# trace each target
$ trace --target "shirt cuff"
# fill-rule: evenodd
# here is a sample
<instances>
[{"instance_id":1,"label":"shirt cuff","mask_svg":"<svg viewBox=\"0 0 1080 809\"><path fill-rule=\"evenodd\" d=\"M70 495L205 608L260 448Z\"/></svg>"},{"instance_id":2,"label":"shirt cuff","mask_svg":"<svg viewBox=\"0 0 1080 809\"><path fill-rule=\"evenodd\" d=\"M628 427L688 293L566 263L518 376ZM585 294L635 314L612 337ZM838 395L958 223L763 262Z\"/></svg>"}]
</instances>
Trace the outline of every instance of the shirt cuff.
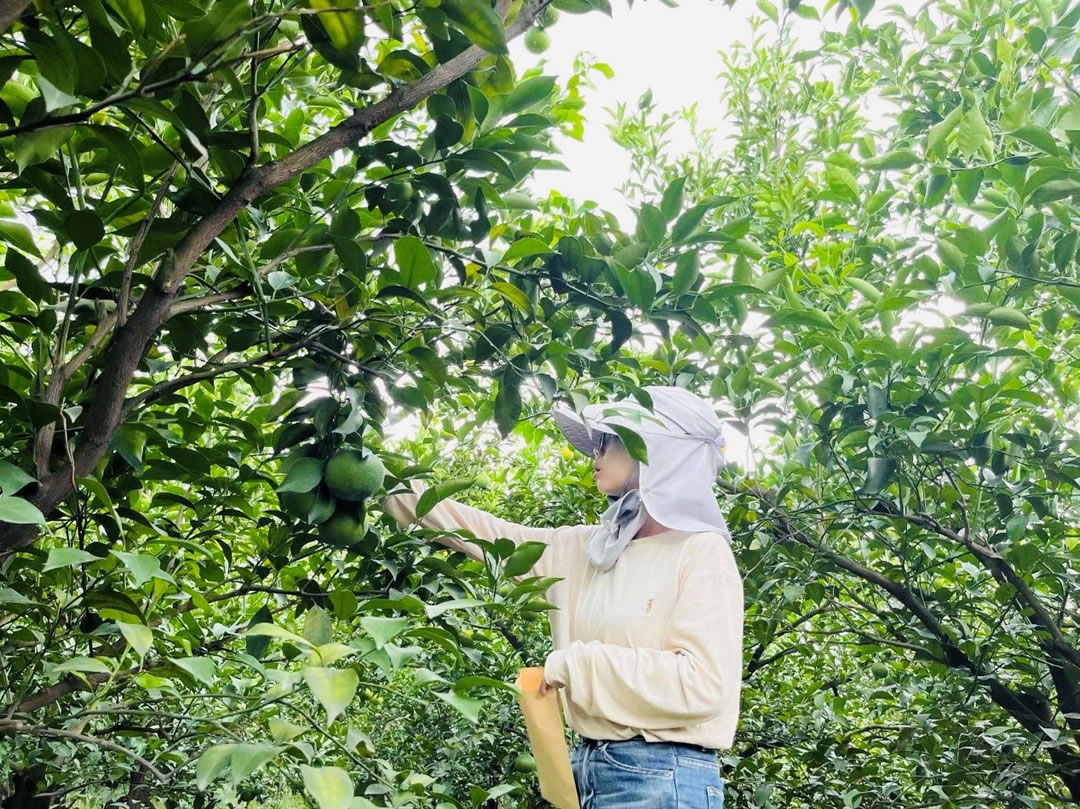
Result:
<instances>
[{"instance_id":1,"label":"shirt cuff","mask_svg":"<svg viewBox=\"0 0 1080 809\"><path fill-rule=\"evenodd\" d=\"M547 656L544 667L544 679L551 685L565 688L567 672L566 657L569 649L560 649L552 652Z\"/></svg>"},{"instance_id":2,"label":"shirt cuff","mask_svg":"<svg viewBox=\"0 0 1080 809\"><path fill-rule=\"evenodd\" d=\"M571 642L567 648L552 651L546 659L544 667L544 678L551 686L567 687L568 671L567 655L574 649L586 646L585 642L579 639Z\"/></svg>"}]
</instances>

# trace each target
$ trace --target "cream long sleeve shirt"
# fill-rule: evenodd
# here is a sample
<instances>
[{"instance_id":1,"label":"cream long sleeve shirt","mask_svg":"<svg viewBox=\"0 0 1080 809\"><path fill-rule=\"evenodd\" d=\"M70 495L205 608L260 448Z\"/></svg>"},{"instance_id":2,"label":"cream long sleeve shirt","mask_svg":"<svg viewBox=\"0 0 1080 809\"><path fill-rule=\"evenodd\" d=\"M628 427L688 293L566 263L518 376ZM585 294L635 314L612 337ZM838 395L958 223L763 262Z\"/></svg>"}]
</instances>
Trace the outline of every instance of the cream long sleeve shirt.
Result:
<instances>
[{"instance_id":1,"label":"cream long sleeve shirt","mask_svg":"<svg viewBox=\"0 0 1080 809\"><path fill-rule=\"evenodd\" d=\"M556 608L549 615L554 650L545 662L545 679L559 688L569 726L586 738L620 740L640 735L646 740L683 742L721 750L731 747L739 715L742 663L743 584L729 545L718 533L671 531L633 540L610 571L599 571L588 562L585 544L597 526L529 527L504 520L448 498L439 503L419 521L426 528L443 531L467 530L478 538L544 542L548 547L527 575L562 578L545 595ZM382 500L385 508L402 526L415 522L415 507L423 485L413 479L413 493L389 495ZM436 541L482 562L480 547L458 538L442 535Z\"/></svg>"}]
</instances>

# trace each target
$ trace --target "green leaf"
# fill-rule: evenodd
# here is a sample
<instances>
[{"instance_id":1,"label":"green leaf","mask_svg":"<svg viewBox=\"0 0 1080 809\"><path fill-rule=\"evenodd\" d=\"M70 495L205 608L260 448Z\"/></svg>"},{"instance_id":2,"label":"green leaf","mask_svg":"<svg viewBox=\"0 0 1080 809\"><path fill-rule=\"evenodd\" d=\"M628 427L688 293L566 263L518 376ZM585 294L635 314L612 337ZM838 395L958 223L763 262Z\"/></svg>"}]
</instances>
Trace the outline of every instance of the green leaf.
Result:
<instances>
[{"instance_id":1,"label":"green leaf","mask_svg":"<svg viewBox=\"0 0 1080 809\"><path fill-rule=\"evenodd\" d=\"M92 589L86 594L82 602L85 607L99 611L103 618L116 620L117 619L123 620L132 616L140 622L145 622L145 616L140 608L128 595L110 588Z\"/></svg>"},{"instance_id":2,"label":"green leaf","mask_svg":"<svg viewBox=\"0 0 1080 809\"><path fill-rule=\"evenodd\" d=\"M983 118L980 110L976 107L972 107L963 116L959 122L956 140L956 145L965 156L971 156L980 150L985 142L991 137L991 133Z\"/></svg>"},{"instance_id":3,"label":"green leaf","mask_svg":"<svg viewBox=\"0 0 1080 809\"><path fill-rule=\"evenodd\" d=\"M439 7L454 24L473 42L485 50L497 54L507 54L508 50L503 25L493 9L485 0L442 0Z\"/></svg>"},{"instance_id":4,"label":"green leaf","mask_svg":"<svg viewBox=\"0 0 1080 809\"><path fill-rule=\"evenodd\" d=\"M983 233L976 228L972 227L959 227L953 232L952 237L953 241L969 256L980 256L984 254L988 248L988 243Z\"/></svg>"},{"instance_id":5,"label":"green leaf","mask_svg":"<svg viewBox=\"0 0 1080 809\"><path fill-rule=\"evenodd\" d=\"M646 203L641 206L638 215L638 228L641 237L654 247L659 246L666 234L666 220L660 209L650 204Z\"/></svg>"},{"instance_id":6,"label":"green leaf","mask_svg":"<svg viewBox=\"0 0 1080 809\"><path fill-rule=\"evenodd\" d=\"M334 766L316 767L301 765L301 771L305 788L315 801L319 809L350 809L353 801L354 787L353 781L345 770Z\"/></svg>"},{"instance_id":7,"label":"green leaf","mask_svg":"<svg viewBox=\"0 0 1080 809\"><path fill-rule=\"evenodd\" d=\"M23 223L0 218L0 239L24 252L42 258L41 254L34 242L31 232Z\"/></svg>"},{"instance_id":8,"label":"green leaf","mask_svg":"<svg viewBox=\"0 0 1080 809\"><path fill-rule=\"evenodd\" d=\"M1077 244L1080 239L1080 232L1073 230L1058 239L1055 244L1053 252L1055 267L1060 272L1064 272L1067 267L1076 255L1077 249Z\"/></svg>"},{"instance_id":9,"label":"green leaf","mask_svg":"<svg viewBox=\"0 0 1080 809\"><path fill-rule=\"evenodd\" d=\"M136 584L139 588L153 577L176 584L173 577L169 574L161 570L159 559L155 556L112 550L112 554L116 556L132 574Z\"/></svg>"},{"instance_id":10,"label":"green leaf","mask_svg":"<svg viewBox=\"0 0 1080 809\"><path fill-rule=\"evenodd\" d=\"M868 460L867 476L862 488L858 491L864 494L876 494L885 488L892 479L895 469L895 460L887 457L873 457Z\"/></svg>"},{"instance_id":11,"label":"green leaf","mask_svg":"<svg viewBox=\"0 0 1080 809\"><path fill-rule=\"evenodd\" d=\"M77 548L60 547L50 549L46 562L42 570L46 572L55 569L77 566L100 561L100 558L86 551ZM6 498L0 498L2 504Z\"/></svg>"},{"instance_id":12,"label":"green leaf","mask_svg":"<svg viewBox=\"0 0 1080 809\"><path fill-rule=\"evenodd\" d=\"M996 307L989 311L985 318L998 325L1004 325L1025 330L1030 328L1030 322L1028 317L1023 311L1008 307Z\"/></svg>"},{"instance_id":13,"label":"green leaf","mask_svg":"<svg viewBox=\"0 0 1080 809\"><path fill-rule=\"evenodd\" d=\"M236 745L230 744L220 744L208 748L200 757L196 765L195 773L196 777L196 786L199 791L205 791L210 784L222 773L228 764L233 749Z\"/></svg>"},{"instance_id":14,"label":"green leaf","mask_svg":"<svg viewBox=\"0 0 1080 809\"><path fill-rule=\"evenodd\" d=\"M20 291L33 302L37 303L52 297L52 292L34 264L19 252L13 249L8 249L5 258L4 267L15 279Z\"/></svg>"},{"instance_id":15,"label":"green leaf","mask_svg":"<svg viewBox=\"0 0 1080 809\"><path fill-rule=\"evenodd\" d=\"M759 10L774 23L778 22L779 20L777 9L775 5L767 0L756 0L756 4Z\"/></svg>"},{"instance_id":16,"label":"green leaf","mask_svg":"<svg viewBox=\"0 0 1080 809\"><path fill-rule=\"evenodd\" d=\"M519 288L511 283L504 281L497 281L492 284L492 288L498 292L510 303L515 306L526 315L531 317L533 313L532 303L523 291Z\"/></svg>"},{"instance_id":17,"label":"green leaf","mask_svg":"<svg viewBox=\"0 0 1080 809\"><path fill-rule=\"evenodd\" d=\"M217 670L215 661L208 657L186 657L184 658L169 658L170 662L190 674L197 680L207 686L212 688Z\"/></svg>"},{"instance_id":18,"label":"green leaf","mask_svg":"<svg viewBox=\"0 0 1080 809\"><path fill-rule=\"evenodd\" d=\"M707 203L703 203L692 207L680 216L672 228L671 239L673 243L678 244L686 240L701 223L708 212L713 206Z\"/></svg>"},{"instance_id":19,"label":"green leaf","mask_svg":"<svg viewBox=\"0 0 1080 809\"><path fill-rule=\"evenodd\" d=\"M495 401L495 421L501 436L506 437L517 425L522 409L522 402L519 388L521 380L511 368L499 376L499 386Z\"/></svg>"},{"instance_id":20,"label":"green leaf","mask_svg":"<svg viewBox=\"0 0 1080 809\"><path fill-rule=\"evenodd\" d=\"M234 744L230 752L230 770L232 785L237 785L256 770L277 756L281 748L275 746L263 744Z\"/></svg>"},{"instance_id":21,"label":"green leaf","mask_svg":"<svg viewBox=\"0 0 1080 809\"><path fill-rule=\"evenodd\" d=\"M534 237L526 237L514 241L503 256L502 261L507 262L519 258L541 254L549 254L553 252L551 248L545 243Z\"/></svg>"},{"instance_id":22,"label":"green leaf","mask_svg":"<svg viewBox=\"0 0 1080 809\"><path fill-rule=\"evenodd\" d=\"M360 619L360 623L365 632L372 637L375 642L376 648L381 648L392 639L410 627L410 619L403 617L364 616Z\"/></svg>"},{"instance_id":23,"label":"green leaf","mask_svg":"<svg viewBox=\"0 0 1080 809\"><path fill-rule=\"evenodd\" d=\"M474 478L464 478L451 480L428 488L422 493L417 502L415 510L416 519L420 519L428 513L437 504L443 500L476 484Z\"/></svg>"},{"instance_id":24,"label":"green leaf","mask_svg":"<svg viewBox=\"0 0 1080 809\"><path fill-rule=\"evenodd\" d=\"M502 110L504 114L510 114L518 112L548 97L552 92L555 86L555 78L551 76L539 76L527 80L515 86L504 98Z\"/></svg>"},{"instance_id":25,"label":"green leaf","mask_svg":"<svg viewBox=\"0 0 1080 809\"><path fill-rule=\"evenodd\" d=\"M897 149L888 152L878 157L867 160L862 164L865 169L877 171L900 170L909 168L920 163L922 159L909 149Z\"/></svg>"},{"instance_id":26,"label":"green leaf","mask_svg":"<svg viewBox=\"0 0 1080 809\"><path fill-rule=\"evenodd\" d=\"M804 326L832 330L836 329L835 325L826 313L815 308L805 307L800 309L788 308L783 308L776 311L767 321L767 325L790 326Z\"/></svg>"},{"instance_id":27,"label":"green leaf","mask_svg":"<svg viewBox=\"0 0 1080 809\"><path fill-rule=\"evenodd\" d=\"M660 210L666 222L669 222L677 216L681 210L683 206L685 186L687 181L687 177L683 176L675 179L667 188L664 192L660 206Z\"/></svg>"},{"instance_id":28,"label":"green leaf","mask_svg":"<svg viewBox=\"0 0 1080 809\"><path fill-rule=\"evenodd\" d=\"M104 238L105 232L104 224L99 216L92 211L82 210L77 210L68 215L64 221L64 228L77 249L83 249L91 247L97 244Z\"/></svg>"},{"instance_id":29,"label":"green leaf","mask_svg":"<svg viewBox=\"0 0 1080 809\"><path fill-rule=\"evenodd\" d=\"M881 290L873 284L860 278L852 276L846 276L843 281L858 291L871 302L877 302L881 297Z\"/></svg>"},{"instance_id":30,"label":"green leaf","mask_svg":"<svg viewBox=\"0 0 1080 809\"><path fill-rule=\"evenodd\" d=\"M962 271L966 262L966 257L962 250L950 241L943 238L937 238L936 241L938 252L942 260L949 268L958 273Z\"/></svg>"},{"instance_id":31,"label":"green leaf","mask_svg":"<svg viewBox=\"0 0 1080 809\"><path fill-rule=\"evenodd\" d=\"M299 736L308 730L307 728L296 724L290 721L275 716L269 719L268 726L271 736L274 741L288 741Z\"/></svg>"},{"instance_id":32,"label":"green leaf","mask_svg":"<svg viewBox=\"0 0 1080 809\"><path fill-rule=\"evenodd\" d=\"M532 569L535 564L540 558L547 548L547 543L535 541L528 541L520 543L515 550L507 559L504 566L504 573L508 576L515 577L523 575Z\"/></svg>"},{"instance_id":33,"label":"green leaf","mask_svg":"<svg viewBox=\"0 0 1080 809\"><path fill-rule=\"evenodd\" d=\"M613 424L608 425L619 436L627 452L631 458L647 464L647 448L644 441L637 432L623 425Z\"/></svg>"},{"instance_id":34,"label":"green leaf","mask_svg":"<svg viewBox=\"0 0 1080 809\"><path fill-rule=\"evenodd\" d=\"M14 153L19 175L28 167L37 164L54 157L60 149L74 134L75 128L71 126L53 126L15 135L14 148Z\"/></svg>"},{"instance_id":35,"label":"green leaf","mask_svg":"<svg viewBox=\"0 0 1080 809\"><path fill-rule=\"evenodd\" d=\"M330 643L332 639L332 628L328 613L317 605L308 609L304 620L303 637L315 646Z\"/></svg>"},{"instance_id":36,"label":"green leaf","mask_svg":"<svg viewBox=\"0 0 1080 809\"><path fill-rule=\"evenodd\" d=\"M113 672L105 663L98 659L85 657L74 657L59 664L47 667L47 671L51 676L55 676L71 672L109 674Z\"/></svg>"},{"instance_id":37,"label":"green leaf","mask_svg":"<svg viewBox=\"0 0 1080 809\"><path fill-rule=\"evenodd\" d=\"M135 624L117 621L116 625L126 640L141 658L145 657L146 652L153 646L153 638L152 631L146 626L142 624Z\"/></svg>"},{"instance_id":38,"label":"green leaf","mask_svg":"<svg viewBox=\"0 0 1080 809\"><path fill-rule=\"evenodd\" d=\"M270 644L269 636L251 634L249 629L260 624L272 625L273 616L268 607L264 605L251 618L245 640L245 650L247 654L257 660L262 658Z\"/></svg>"},{"instance_id":39,"label":"green leaf","mask_svg":"<svg viewBox=\"0 0 1080 809\"><path fill-rule=\"evenodd\" d=\"M1058 156L1059 150L1056 141L1050 132L1043 127L1032 125L1021 127L1008 133L1009 136L1030 144L1052 156Z\"/></svg>"},{"instance_id":40,"label":"green leaf","mask_svg":"<svg viewBox=\"0 0 1080 809\"><path fill-rule=\"evenodd\" d=\"M468 149L457 157L464 162L467 167L483 172L495 172L512 181L517 179L508 163L496 153L488 149L477 149Z\"/></svg>"},{"instance_id":41,"label":"green leaf","mask_svg":"<svg viewBox=\"0 0 1080 809\"><path fill-rule=\"evenodd\" d=\"M676 261L676 270L673 277L673 290L677 296L689 291L700 276L700 259L697 251L684 253L679 255Z\"/></svg>"},{"instance_id":42,"label":"green leaf","mask_svg":"<svg viewBox=\"0 0 1080 809\"><path fill-rule=\"evenodd\" d=\"M1011 541L1016 542L1020 540L1027 531L1028 517L1024 512L1017 512L1006 522L1006 532L1007 536Z\"/></svg>"},{"instance_id":43,"label":"green leaf","mask_svg":"<svg viewBox=\"0 0 1080 809\"><path fill-rule=\"evenodd\" d=\"M0 496L0 521L15 524L21 524L44 525L46 521L44 515L30 502L22 498L10 496ZM68 550L66 549L53 549L57 550Z\"/></svg>"},{"instance_id":44,"label":"green leaf","mask_svg":"<svg viewBox=\"0 0 1080 809\"><path fill-rule=\"evenodd\" d=\"M1030 195L1030 202L1035 205L1040 205L1073 196L1080 195L1080 179L1070 177L1062 179L1045 182Z\"/></svg>"},{"instance_id":45,"label":"green leaf","mask_svg":"<svg viewBox=\"0 0 1080 809\"><path fill-rule=\"evenodd\" d=\"M927 152L931 153L935 151L937 147L943 143L949 134L955 129L963 115L963 107L959 104L941 121L930 128L927 138Z\"/></svg>"},{"instance_id":46,"label":"green leaf","mask_svg":"<svg viewBox=\"0 0 1080 809\"><path fill-rule=\"evenodd\" d=\"M848 190L853 197L858 198L860 191L856 177L850 170L842 166L831 163L826 165L825 178L831 188Z\"/></svg>"},{"instance_id":47,"label":"green leaf","mask_svg":"<svg viewBox=\"0 0 1080 809\"><path fill-rule=\"evenodd\" d=\"M317 486L322 478L322 470L323 464L321 460L314 458L301 458L291 466L282 484L277 488L277 492L296 492L300 493L309 492Z\"/></svg>"},{"instance_id":48,"label":"green leaf","mask_svg":"<svg viewBox=\"0 0 1080 809\"><path fill-rule=\"evenodd\" d=\"M356 59L357 54L364 42L364 14L360 9L351 11L337 11L320 13L318 17L333 47L344 57L351 60ZM308 4L311 9L328 9L357 8L357 0L309 0Z\"/></svg>"},{"instance_id":49,"label":"green leaf","mask_svg":"<svg viewBox=\"0 0 1080 809\"><path fill-rule=\"evenodd\" d=\"M868 413L870 417L875 419L879 418L881 414L887 410L887 394L882 388L876 385L869 385L866 394L866 400Z\"/></svg>"},{"instance_id":50,"label":"green leaf","mask_svg":"<svg viewBox=\"0 0 1080 809\"><path fill-rule=\"evenodd\" d=\"M212 47L218 46L233 37L251 18L251 4L239 2L214 2L208 6L208 13L189 19L181 28L181 34L188 54L205 54Z\"/></svg>"},{"instance_id":51,"label":"green leaf","mask_svg":"<svg viewBox=\"0 0 1080 809\"><path fill-rule=\"evenodd\" d=\"M288 641L303 646L312 646L304 637L271 623L261 623L256 623L247 630L247 635L260 636L266 636Z\"/></svg>"},{"instance_id":52,"label":"green leaf","mask_svg":"<svg viewBox=\"0 0 1080 809\"><path fill-rule=\"evenodd\" d=\"M969 170L961 171L956 174L956 187L962 199L969 205L973 204L978 194L984 175L982 169L973 169Z\"/></svg>"},{"instance_id":53,"label":"green leaf","mask_svg":"<svg viewBox=\"0 0 1080 809\"><path fill-rule=\"evenodd\" d=\"M138 37L142 37L146 24L146 16L142 0L107 0L108 4L117 12L127 25L129 30Z\"/></svg>"},{"instance_id":54,"label":"green leaf","mask_svg":"<svg viewBox=\"0 0 1080 809\"><path fill-rule=\"evenodd\" d=\"M453 599L432 605L424 605L424 611L428 618L434 618L452 609L467 609L484 606L487 602L469 598L463 598L459 599Z\"/></svg>"},{"instance_id":55,"label":"green leaf","mask_svg":"<svg viewBox=\"0 0 1080 809\"><path fill-rule=\"evenodd\" d=\"M403 236L396 240L394 246L395 261L401 276L402 283L408 288L418 290L421 285L432 281L436 278L437 272L428 247L418 238L414 236Z\"/></svg>"},{"instance_id":56,"label":"green leaf","mask_svg":"<svg viewBox=\"0 0 1080 809\"><path fill-rule=\"evenodd\" d=\"M482 701L478 699L462 696L452 691L450 692L437 692L436 696L458 711L470 721L476 724L479 720L480 711L483 705Z\"/></svg>"},{"instance_id":57,"label":"green leaf","mask_svg":"<svg viewBox=\"0 0 1080 809\"><path fill-rule=\"evenodd\" d=\"M10 587L4 587L0 589L0 603L16 604L25 606L37 604L33 601Z\"/></svg>"},{"instance_id":58,"label":"green leaf","mask_svg":"<svg viewBox=\"0 0 1080 809\"><path fill-rule=\"evenodd\" d=\"M327 712L327 724L331 725L336 717L342 713L352 701L357 690L359 679L356 671L350 668L340 669L324 667L306 667L303 672L303 677L311 692Z\"/></svg>"},{"instance_id":59,"label":"green leaf","mask_svg":"<svg viewBox=\"0 0 1080 809\"><path fill-rule=\"evenodd\" d=\"M1029 119L1033 97L1031 86L1023 86L1016 94L1004 111L1000 119L1000 125L1005 132L1017 130L1026 125Z\"/></svg>"}]
</instances>

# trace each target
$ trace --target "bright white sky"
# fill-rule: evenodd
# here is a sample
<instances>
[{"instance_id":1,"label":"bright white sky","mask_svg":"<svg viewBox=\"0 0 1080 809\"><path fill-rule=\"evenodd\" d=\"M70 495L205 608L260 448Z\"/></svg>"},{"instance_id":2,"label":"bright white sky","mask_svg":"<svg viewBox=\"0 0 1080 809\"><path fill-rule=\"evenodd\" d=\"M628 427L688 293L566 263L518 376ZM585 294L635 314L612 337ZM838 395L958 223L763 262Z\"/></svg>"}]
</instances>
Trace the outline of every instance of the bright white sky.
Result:
<instances>
[{"instance_id":1,"label":"bright white sky","mask_svg":"<svg viewBox=\"0 0 1080 809\"><path fill-rule=\"evenodd\" d=\"M683 0L677 8L669 8L658 0L637 0L631 10L625 0L612 0L613 17L595 11L584 15L561 14L556 24L548 30L552 46L540 57L525 50L523 36L510 43L510 57L520 73L542 62L544 74L558 76L561 84L572 75L574 59L584 52L611 66L615 75L610 81L594 70L590 75L596 89L585 91L586 130L583 143L563 136L558 142L563 154L559 157L571 171L539 171L531 185L536 196L544 197L553 189L576 201L593 200L616 215L625 228L634 226L634 216L618 189L628 177L630 161L627 153L612 140L607 128L612 118L605 108L614 109L620 101L632 107L645 92L652 89L654 107L673 114L697 102L699 124L722 133L729 131L725 121L724 85L717 78L722 66L719 52L738 42L749 43L752 39L750 18L763 16L751 0L739 0L732 9L719 0ZM792 29L803 48L817 47L823 25L833 30L848 21L846 11L838 22L832 9L820 23L793 16ZM695 149L687 129L675 128L669 135L674 155ZM766 19L761 33L776 31L775 25ZM810 2L820 11L822 0Z\"/></svg>"}]
</instances>

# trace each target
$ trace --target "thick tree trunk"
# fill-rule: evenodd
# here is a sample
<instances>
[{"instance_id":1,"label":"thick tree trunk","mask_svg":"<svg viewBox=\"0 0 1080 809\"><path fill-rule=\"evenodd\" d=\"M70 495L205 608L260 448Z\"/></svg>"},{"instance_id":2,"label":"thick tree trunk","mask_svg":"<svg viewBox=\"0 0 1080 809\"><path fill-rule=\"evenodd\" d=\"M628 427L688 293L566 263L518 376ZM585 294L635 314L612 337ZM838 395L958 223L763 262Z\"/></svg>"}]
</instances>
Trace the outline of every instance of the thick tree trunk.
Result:
<instances>
[{"instance_id":1,"label":"thick tree trunk","mask_svg":"<svg viewBox=\"0 0 1080 809\"><path fill-rule=\"evenodd\" d=\"M22 14L30 4L30 0L0 0L0 34L7 30Z\"/></svg>"}]
</instances>

